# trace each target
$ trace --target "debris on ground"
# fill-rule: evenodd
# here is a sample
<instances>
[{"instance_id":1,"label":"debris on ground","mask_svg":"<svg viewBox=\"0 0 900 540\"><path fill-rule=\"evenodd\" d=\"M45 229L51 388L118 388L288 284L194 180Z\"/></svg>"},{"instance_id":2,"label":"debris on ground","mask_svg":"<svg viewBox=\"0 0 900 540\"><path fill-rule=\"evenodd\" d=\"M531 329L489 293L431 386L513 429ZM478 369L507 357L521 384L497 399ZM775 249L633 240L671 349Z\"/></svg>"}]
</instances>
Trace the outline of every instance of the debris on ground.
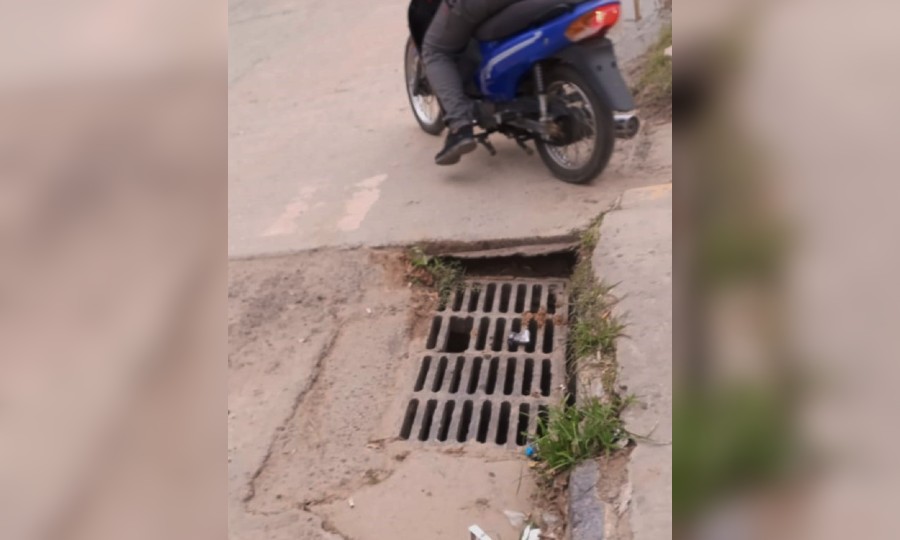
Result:
<instances>
[{"instance_id":1,"label":"debris on ground","mask_svg":"<svg viewBox=\"0 0 900 540\"><path fill-rule=\"evenodd\" d=\"M348 501L350 508L355 508L355 504L353 498L350 498Z\"/></svg>"},{"instance_id":2,"label":"debris on ground","mask_svg":"<svg viewBox=\"0 0 900 540\"><path fill-rule=\"evenodd\" d=\"M534 312L524 312L522 319L522 324L526 326L530 324L531 321L535 321L538 328L542 328L545 326L548 316L547 310L545 307L541 306L538 311Z\"/></svg>"},{"instance_id":3,"label":"debris on ground","mask_svg":"<svg viewBox=\"0 0 900 540\"><path fill-rule=\"evenodd\" d=\"M517 344L526 345L530 343L530 333L527 328L518 333L514 332L510 334L508 339L510 346L516 345Z\"/></svg>"},{"instance_id":4,"label":"debris on ground","mask_svg":"<svg viewBox=\"0 0 900 540\"><path fill-rule=\"evenodd\" d=\"M521 527L525 524L526 515L520 512L507 510L503 510L504 513L513 527L517 529Z\"/></svg>"},{"instance_id":5,"label":"debris on ground","mask_svg":"<svg viewBox=\"0 0 900 540\"><path fill-rule=\"evenodd\" d=\"M523 531L522 537L521 535L521 540L541 540L541 530L534 527L530 525Z\"/></svg>"},{"instance_id":6,"label":"debris on ground","mask_svg":"<svg viewBox=\"0 0 900 540\"><path fill-rule=\"evenodd\" d=\"M468 528L470 535L470 540L492 540L481 528L476 525L473 525Z\"/></svg>"}]
</instances>

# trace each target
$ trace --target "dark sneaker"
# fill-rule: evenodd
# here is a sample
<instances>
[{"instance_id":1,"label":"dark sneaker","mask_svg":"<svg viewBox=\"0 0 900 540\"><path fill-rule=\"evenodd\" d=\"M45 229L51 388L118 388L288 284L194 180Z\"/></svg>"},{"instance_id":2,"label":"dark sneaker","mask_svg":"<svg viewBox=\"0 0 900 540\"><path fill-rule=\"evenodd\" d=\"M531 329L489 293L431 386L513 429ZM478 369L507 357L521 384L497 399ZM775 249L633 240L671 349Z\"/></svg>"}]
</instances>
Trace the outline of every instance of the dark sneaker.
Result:
<instances>
[{"instance_id":1,"label":"dark sneaker","mask_svg":"<svg viewBox=\"0 0 900 540\"><path fill-rule=\"evenodd\" d=\"M458 163L462 155L473 151L477 148L477 144L474 135L472 126L465 126L455 130L449 131L444 148L435 156L435 162L439 165L452 165Z\"/></svg>"}]
</instances>

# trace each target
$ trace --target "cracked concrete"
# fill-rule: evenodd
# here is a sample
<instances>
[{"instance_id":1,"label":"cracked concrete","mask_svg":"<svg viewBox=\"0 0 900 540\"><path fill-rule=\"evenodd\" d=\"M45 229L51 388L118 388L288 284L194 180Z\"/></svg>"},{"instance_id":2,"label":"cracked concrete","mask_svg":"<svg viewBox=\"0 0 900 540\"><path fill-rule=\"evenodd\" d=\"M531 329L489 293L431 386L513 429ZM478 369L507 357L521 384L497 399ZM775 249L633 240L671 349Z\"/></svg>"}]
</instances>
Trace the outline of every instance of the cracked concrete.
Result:
<instances>
[{"instance_id":1,"label":"cracked concrete","mask_svg":"<svg viewBox=\"0 0 900 540\"><path fill-rule=\"evenodd\" d=\"M619 207L605 216L600 231L600 240L594 253L593 266L598 277L619 285L615 291L623 300L615 308L620 315L627 315L627 337L618 340L617 351L620 384L636 397L637 404L626 409L623 415L628 429L633 433L650 437L653 442L640 441L630 456L628 479L633 490L629 520L634 540L654 540L671 537L672 513L672 295L672 183L626 191Z\"/></svg>"},{"instance_id":2,"label":"cracked concrete","mask_svg":"<svg viewBox=\"0 0 900 540\"><path fill-rule=\"evenodd\" d=\"M442 446L396 440L404 399L416 374L418 356L408 353L422 348L424 335L412 331L416 325L414 291L406 285L398 252L344 251L321 250L283 257L230 262L229 296L229 518L231 539L318 539L457 538L473 521L497 538L516 535L502 510L529 512L535 507L531 499L536 489L523 455L492 445Z\"/></svg>"}]
</instances>

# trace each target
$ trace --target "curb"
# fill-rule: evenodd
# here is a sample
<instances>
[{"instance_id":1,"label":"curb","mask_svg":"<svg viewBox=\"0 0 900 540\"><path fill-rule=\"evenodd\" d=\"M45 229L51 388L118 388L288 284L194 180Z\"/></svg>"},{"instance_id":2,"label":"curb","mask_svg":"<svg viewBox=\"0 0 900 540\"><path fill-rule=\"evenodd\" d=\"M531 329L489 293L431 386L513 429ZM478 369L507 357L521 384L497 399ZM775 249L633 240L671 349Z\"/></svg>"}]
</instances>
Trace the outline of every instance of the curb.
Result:
<instances>
[{"instance_id":1,"label":"curb","mask_svg":"<svg viewBox=\"0 0 900 540\"><path fill-rule=\"evenodd\" d=\"M597 491L600 475L599 467L596 461L590 460L579 465L570 473L569 484L569 512L570 534L571 540L600 540L604 539L606 505L599 497Z\"/></svg>"}]
</instances>

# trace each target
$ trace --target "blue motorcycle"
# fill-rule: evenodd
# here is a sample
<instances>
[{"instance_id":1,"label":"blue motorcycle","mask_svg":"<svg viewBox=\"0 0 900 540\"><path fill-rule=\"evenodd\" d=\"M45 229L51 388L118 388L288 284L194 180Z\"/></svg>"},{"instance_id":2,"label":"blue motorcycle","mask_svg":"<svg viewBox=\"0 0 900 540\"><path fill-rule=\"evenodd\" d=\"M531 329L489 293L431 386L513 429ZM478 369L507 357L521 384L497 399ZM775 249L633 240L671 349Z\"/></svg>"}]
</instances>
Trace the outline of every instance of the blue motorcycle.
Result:
<instances>
[{"instance_id":1,"label":"blue motorcycle","mask_svg":"<svg viewBox=\"0 0 900 540\"><path fill-rule=\"evenodd\" d=\"M606 34L619 20L620 4L615 0L523 0L509 6L486 21L478 28L468 49L459 55L458 64L467 86L466 93L477 102L477 141L493 155L497 153L489 139L490 134L499 133L512 139L529 154L534 154L526 143L533 140L544 163L557 178L572 183L586 183L599 176L610 160L616 138L631 138L637 133L640 123L633 111L635 107L631 94L618 68L614 49ZM416 119L423 131L438 136L445 128L441 107L429 86L415 40L411 36L406 45L405 68L407 94Z\"/></svg>"}]
</instances>

